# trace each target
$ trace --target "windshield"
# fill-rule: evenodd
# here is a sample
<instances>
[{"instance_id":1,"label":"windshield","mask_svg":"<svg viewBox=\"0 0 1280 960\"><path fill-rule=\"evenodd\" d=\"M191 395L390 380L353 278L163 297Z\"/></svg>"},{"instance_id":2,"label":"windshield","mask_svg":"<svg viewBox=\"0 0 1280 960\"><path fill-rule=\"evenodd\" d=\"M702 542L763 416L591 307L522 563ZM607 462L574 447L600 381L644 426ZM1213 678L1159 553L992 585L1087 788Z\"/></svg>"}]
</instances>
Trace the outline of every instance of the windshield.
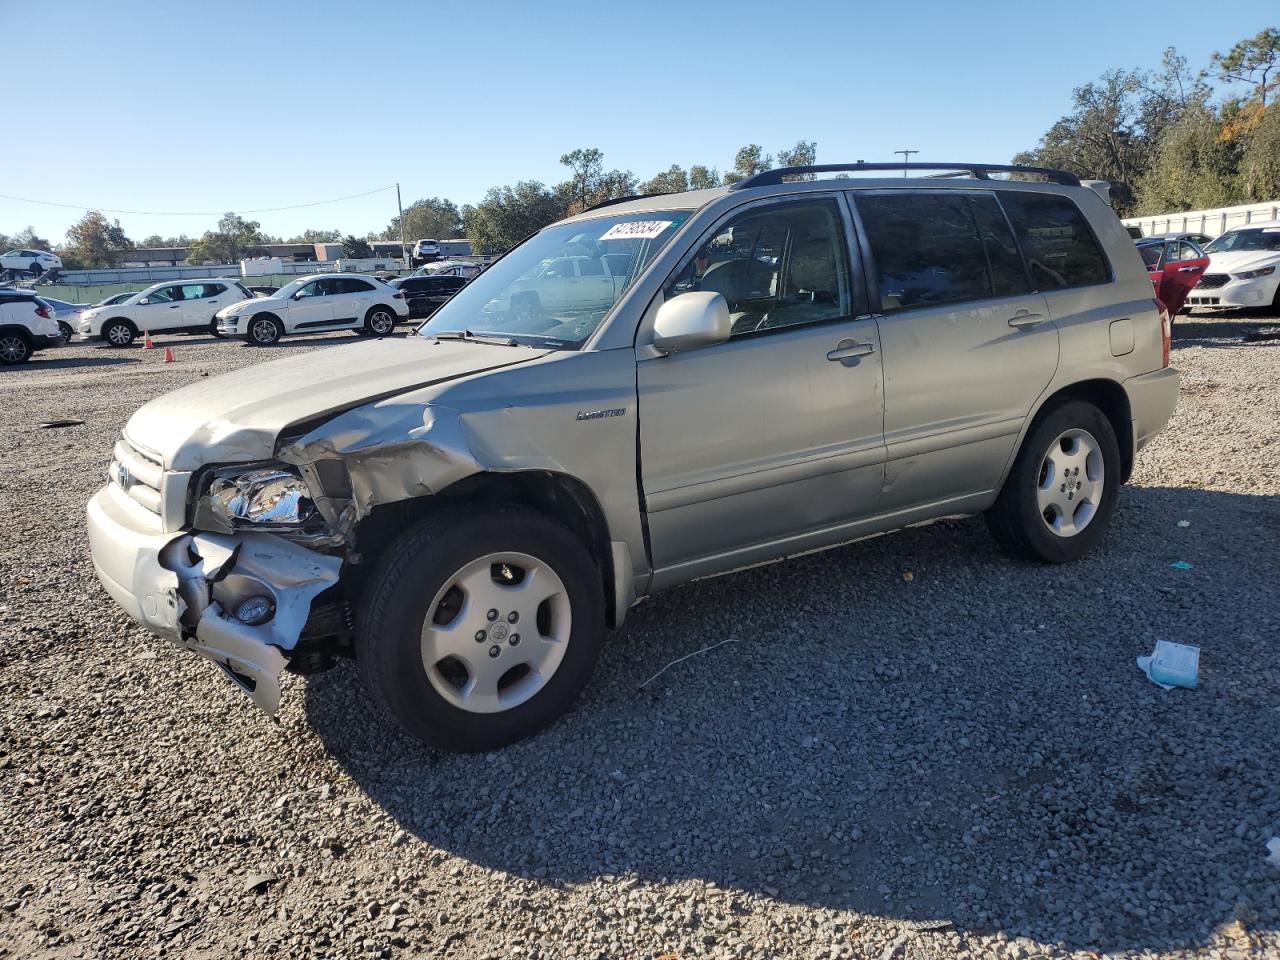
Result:
<instances>
[{"instance_id":1,"label":"windshield","mask_svg":"<svg viewBox=\"0 0 1280 960\"><path fill-rule=\"evenodd\" d=\"M1206 253L1215 253L1249 251L1280 251L1280 227L1268 227L1257 229L1244 229L1231 231L1218 237L1204 248Z\"/></svg>"},{"instance_id":2,"label":"windshield","mask_svg":"<svg viewBox=\"0 0 1280 960\"><path fill-rule=\"evenodd\" d=\"M448 302L418 332L422 336L465 331L478 334L497 334L520 342L578 347L594 332L609 310L689 215L689 211L650 211L555 225L542 230L481 273Z\"/></svg>"}]
</instances>

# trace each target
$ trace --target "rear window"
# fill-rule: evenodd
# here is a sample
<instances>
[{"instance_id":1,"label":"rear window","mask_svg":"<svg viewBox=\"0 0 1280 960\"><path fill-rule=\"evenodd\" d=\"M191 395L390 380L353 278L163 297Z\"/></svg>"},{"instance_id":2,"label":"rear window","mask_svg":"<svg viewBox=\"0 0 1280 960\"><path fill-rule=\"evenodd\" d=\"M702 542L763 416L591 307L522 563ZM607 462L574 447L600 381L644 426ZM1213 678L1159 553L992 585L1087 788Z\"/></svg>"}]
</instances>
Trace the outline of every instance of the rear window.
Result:
<instances>
[{"instance_id":1,"label":"rear window","mask_svg":"<svg viewBox=\"0 0 1280 960\"><path fill-rule=\"evenodd\" d=\"M983 299L1027 292L1030 287L1013 236L992 194L895 192L891 195L866 195L856 197L857 208L870 244L878 278L880 309L886 311Z\"/></svg>"},{"instance_id":2,"label":"rear window","mask_svg":"<svg viewBox=\"0 0 1280 960\"><path fill-rule=\"evenodd\" d=\"M1001 201L1018 236L1036 289L1045 290L1088 286L1108 282L1111 278L1110 267L1083 214L1069 198L1056 195L1008 190L1001 193Z\"/></svg>"}]
</instances>

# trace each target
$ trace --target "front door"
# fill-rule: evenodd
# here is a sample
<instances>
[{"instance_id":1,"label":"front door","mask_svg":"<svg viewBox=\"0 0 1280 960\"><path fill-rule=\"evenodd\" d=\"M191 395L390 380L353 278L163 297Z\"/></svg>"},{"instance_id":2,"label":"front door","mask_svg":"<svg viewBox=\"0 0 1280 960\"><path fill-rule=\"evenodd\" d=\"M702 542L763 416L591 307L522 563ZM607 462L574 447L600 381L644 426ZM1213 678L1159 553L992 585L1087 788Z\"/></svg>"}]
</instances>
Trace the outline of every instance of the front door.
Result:
<instances>
[{"instance_id":1,"label":"front door","mask_svg":"<svg viewBox=\"0 0 1280 960\"><path fill-rule=\"evenodd\" d=\"M721 292L729 304L733 325L729 341L685 353L641 357L637 367L643 492L657 587L845 539L836 532L842 524L877 512L883 468L881 355L875 320L861 315L863 298L846 246L847 213L837 196L758 203L726 220L699 247L663 290L667 298L693 290Z\"/></svg>"},{"instance_id":2,"label":"front door","mask_svg":"<svg viewBox=\"0 0 1280 960\"><path fill-rule=\"evenodd\" d=\"M1011 229L992 191L896 190L856 194L855 205L871 254L872 296L878 300L885 380L885 437L887 457L883 506L886 512L925 508L945 514L949 505L964 513L973 506L964 499L990 493L999 482L1027 415L1055 372L1058 361L1058 335L1042 293L1035 291Z\"/></svg>"},{"instance_id":3,"label":"front door","mask_svg":"<svg viewBox=\"0 0 1280 960\"><path fill-rule=\"evenodd\" d=\"M290 330L304 332L308 330L330 326L333 318L333 299L328 292L333 278L318 278L307 283L295 293L290 307L288 319Z\"/></svg>"},{"instance_id":4,"label":"front door","mask_svg":"<svg viewBox=\"0 0 1280 960\"><path fill-rule=\"evenodd\" d=\"M179 329L186 326L182 289L181 285L171 285L158 288L139 301L137 308L137 325L140 331L147 333L168 330Z\"/></svg>"}]
</instances>

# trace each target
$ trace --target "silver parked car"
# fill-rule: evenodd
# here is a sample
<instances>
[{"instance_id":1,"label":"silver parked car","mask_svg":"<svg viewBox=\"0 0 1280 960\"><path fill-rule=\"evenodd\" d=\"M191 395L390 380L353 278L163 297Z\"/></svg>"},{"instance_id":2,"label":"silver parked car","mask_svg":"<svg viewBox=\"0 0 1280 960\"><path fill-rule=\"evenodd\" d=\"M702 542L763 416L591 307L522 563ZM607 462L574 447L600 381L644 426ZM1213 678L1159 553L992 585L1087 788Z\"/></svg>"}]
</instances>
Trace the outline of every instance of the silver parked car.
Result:
<instances>
[{"instance_id":1,"label":"silver parked car","mask_svg":"<svg viewBox=\"0 0 1280 960\"><path fill-rule=\"evenodd\" d=\"M1058 564L1080 558L1102 539L1137 453L1168 421L1178 398L1178 373L1169 367L1169 327L1132 240L1102 196L1064 172L1016 168L1049 182L992 180L993 165L949 165L966 176L793 181L798 174L895 168L865 164L772 170L722 189L613 202L543 229L478 276L410 337L332 348L198 382L148 403L129 420L88 517L94 564L105 588L138 623L215 662L265 710L277 709L280 671L313 672L351 654L376 700L415 737L451 749L489 749L528 735L567 710L588 681L605 636L643 596L685 582L947 516L984 513L997 544L1015 557ZM609 298L571 296L547 266L567 262L577 279L609 277Z\"/></svg>"}]
</instances>

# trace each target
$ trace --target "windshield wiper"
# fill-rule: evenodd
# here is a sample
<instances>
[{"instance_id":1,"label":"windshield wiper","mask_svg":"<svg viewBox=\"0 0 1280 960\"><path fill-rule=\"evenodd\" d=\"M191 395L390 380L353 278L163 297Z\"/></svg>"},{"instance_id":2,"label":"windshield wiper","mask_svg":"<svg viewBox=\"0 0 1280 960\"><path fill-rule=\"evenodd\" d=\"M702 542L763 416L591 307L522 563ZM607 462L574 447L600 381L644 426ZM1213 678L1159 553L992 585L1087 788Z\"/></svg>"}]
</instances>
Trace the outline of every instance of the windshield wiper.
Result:
<instances>
[{"instance_id":1,"label":"windshield wiper","mask_svg":"<svg viewBox=\"0 0 1280 960\"><path fill-rule=\"evenodd\" d=\"M430 335L439 340L459 340L505 346L519 346L516 340L508 336L485 334L477 334L469 330L452 330L450 331L432 331Z\"/></svg>"}]
</instances>

